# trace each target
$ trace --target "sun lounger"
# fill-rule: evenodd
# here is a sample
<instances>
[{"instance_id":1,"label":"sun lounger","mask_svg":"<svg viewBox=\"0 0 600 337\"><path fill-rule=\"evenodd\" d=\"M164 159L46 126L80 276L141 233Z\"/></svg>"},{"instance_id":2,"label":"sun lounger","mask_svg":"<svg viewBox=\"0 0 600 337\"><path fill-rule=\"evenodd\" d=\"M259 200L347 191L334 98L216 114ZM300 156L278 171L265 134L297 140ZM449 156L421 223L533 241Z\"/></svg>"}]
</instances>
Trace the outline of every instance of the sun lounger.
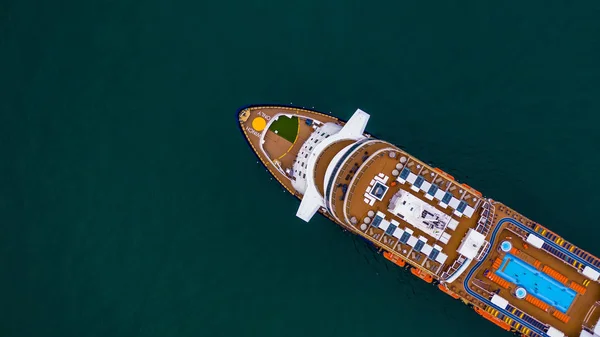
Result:
<instances>
[{"instance_id":1,"label":"sun lounger","mask_svg":"<svg viewBox=\"0 0 600 337\"><path fill-rule=\"evenodd\" d=\"M408 182L412 185L413 185L417 178L417 177L418 176L413 173L411 171L406 179L407 183Z\"/></svg>"},{"instance_id":2,"label":"sun lounger","mask_svg":"<svg viewBox=\"0 0 600 337\"><path fill-rule=\"evenodd\" d=\"M441 201L445 194L445 192L438 188L435 193L434 196L436 199Z\"/></svg>"}]
</instances>

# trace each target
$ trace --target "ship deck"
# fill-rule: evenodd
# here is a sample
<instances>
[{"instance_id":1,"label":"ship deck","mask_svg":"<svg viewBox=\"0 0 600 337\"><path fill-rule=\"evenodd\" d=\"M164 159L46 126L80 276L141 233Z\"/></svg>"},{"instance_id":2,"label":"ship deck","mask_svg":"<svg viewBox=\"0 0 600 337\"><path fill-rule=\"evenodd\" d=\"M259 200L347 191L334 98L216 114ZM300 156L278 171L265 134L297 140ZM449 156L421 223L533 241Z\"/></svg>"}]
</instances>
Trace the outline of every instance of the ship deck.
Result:
<instances>
[{"instance_id":1,"label":"ship deck","mask_svg":"<svg viewBox=\"0 0 600 337\"><path fill-rule=\"evenodd\" d=\"M477 222L477 216L467 217L457 217L451 207L442 208L437 199L429 200L424 197L425 191L415 191L411 189L409 182L392 184L394 180L393 171L398 169L399 160L404 157L406 161L403 166L424 177L426 181L437 184L441 189L445 189L458 199L463 200L477 211L481 202L480 198L475 192L459 184L451 178L394 146L384 142L365 143L347 162L346 166L342 168L333 186L348 184L347 194L343 196L342 188L336 188L332 194L332 205L336 210L336 214L345 214L345 219L340 219L353 225L355 230L386 249L394 252L412 264L420 266L439 278L446 267L453 264L458 256L457 250L463 237L470 228L474 228ZM457 222L456 228L444 231L450 235L449 239L443 241L413 226L388 210L391 198L400 190L409 193ZM402 243L399 239L379 228L373 227L370 223L365 230L361 230L361 226L366 218L372 219L369 214L373 214L379 212L383 213L388 221L393 219L399 223L399 228L411 228L414 237L425 239L427 245L442 247L441 252L448 256L444 263L430 259L422 252L418 252L408 243ZM372 180L381 174L388 177L388 189L382 200L377 200L371 205L366 202L364 196ZM355 173L350 172L358 166ZM395 153L392 158L390 152Z\"/></svg>"},{"instance_id":2,"label":"ship deck","mask_svg":"<svg viewBox=\"0 0 600 337\"><path fill-rule=\"evenodd\" d=\"M580 273L583 264L573 260L566 261L553 255L550 251L533 247L526 242L527 235L534 232L547 234L545 240L559 244L581 255L590 266L600 265L598 259L574 246L551 232L500 203L494 202L493 209L481 209L482 201L478 192L465 185L457 183L452 177L422 162L390 144L373 142L364 145L346 162L333 185L348 184L346 195L340 187L333 190L331 202L337 214L344 214L344 221L352 225L356 232L388 251L392 252L412 265L431 273L434 277L443 279L444 271L455 271L461 263L457 249L468 230L477 228L485 233L490 244L487 256L477 263L473 262L464 274L447 286L452 291L480 308L489 310L492 316L500 317L515 330L530 334L534 333L530 327L539 328L542 333L551 326L570 336L577 336L582 326L593 327L600 317L600 284L591 281ZM506 254L499 247L503 241L510 241L514 249L512 254L541 273L542 281L553 282L558 279L564 291L576 294L565 312L532 295L522 299L515 297L515 291L520 285L514 283L498 281L494 264L504 258ZM459 222L454 230L445 230L452 236L445 243L404 221L388 209L393 195L400 189ZM411 189L411 183L398 183L391 172L405 168L450 192L457 199L466 201L476 211L472 217L457 217L450 207L441 207L438 200L425 198L426 191ZM396 220L400 228L411 228L414 236L424 240L427 244L440 247L449 258L442 264L415 250L414 244L404 243L384 230L371 225L373 213L385 214L385 220ZM382 174L390 180L385 184L388 189L383 198L370 205L364 197L373 180ZM494 309L490 300L494 293L509 301L506 314ZM482 229L479 220L483 212L489 217L489 224ZM403 158L407 159L404 165L397 165Z\"/></svg>"},{"instance_id":3,"label":"ship deck","mask_svg":"<svg viewBox=\"0 0 600 337\"><path fill-rule=\"evenodd\" d=\"M317 112L301 108L278 106L253 106L245 109L240 113L239 119L240 127L247 141L252 148L259 159L283 187L293 194L302 197L294 189L289 178L285 173L286 168L291 168L299 150L312 133L312 128L305 123L305 119L315 119L324 123L329 122L342 124L343 122L332 116ZM269 121L279 115L292 115L299 118L297 136L293 142L269 130ZM266 127L265 142L261 145L260 134ZM277 167L276 162L281 166L282 170Z\"/></svg>"},{"instance_id":4,"label":"ship deck","mask_svg":"<svg viewBox=\"0 0 600 337\"><path fill-rule=\"evenodd\" d=\"M579 272L580 264L575 261L569 265L564 259L555 256L544 248L539 249L526 242L527 236L531 233L545 232L549 234L546 244L557 243L558 247L570 247L574 251L579 249L546 229L504 205L500 203L495 203L495 219L494 230L496 234L491 242L492 249L486 258L479 266L473 269L473 275L468 281L468 285L480 295L487 298L491 294L495 293L510 301L510 305L530 316L542 324L549 324L570 336L578 336L582 326L590 328L600 319L600 284L589 280ZM531 266L545 278L549 278L555 281L566 289L578 288L575 297L565 313L543 300L538 299L519 299L514 295L515 289L520 286L503 278L498 281L495 262L512 256ZM476 302L485 307L490 304L468 295L464 286L465 278L461 278L449 286L451 290ZM508 254L500 249L500 244L505 241L510 242L513 248ZM493 274L494 281L485 276L486 272ZM597 261L593 256L590 260Z\"/></svg>"},{"instance_id":5,"label":"ship deck","mask_svg":"<svg viewBox=\"0 0 600 337\"><path fill-rule=\"evenodd\" d=\"M333 159L341 150L354 144L352 140L343 140L332 143L318 157L314 171L315 183L319 194L331 197L329 205L332 215L325 214L340 225L367 239L382 249L393 254L445 284L449 292L472 304L491 320L509 330L517 331L529 336L543 336L551 326L570 336L578 336L582 326L591 329L600 319L600 284L589 279L581 273L584 267L600 272L600 260L568 242L546 228L528 219L501 203L482 197L480 193L467 185L458 183L452 176L421 161L393 145L377 139L368 139L358 145L337 170L330 191L323 181ZM249 143L268 170L286 189L300 198L284 171L292 166L301 147L311 136L312 130L305 119L316 119L323 122L345 123L333 117L303 109L280 107L253 107L244 110L240 118L240 125ZM270 130L265 132L265 142L261 145L259 132L269 125L267 121L280 114L292 114L299 118L295 140L290 141ZM486 241L472 261L457 252L471 229L484 235ZM430 227L423 225L426 215L444 220ZM500 308L492 300L499 296L509 303ZM519 298L517 288L524 288L528 294L523 298ZM414 204L422 214L410 215ZM267 124L262 126L254 121L261 119ZM530 235L535 236L537 241L527 241ZM510 250L506 251L506 244L510 242ZM395 235L399 232L410 235ZM443 222L444 227L436 227Z\"/></svg>"}]
</instances>

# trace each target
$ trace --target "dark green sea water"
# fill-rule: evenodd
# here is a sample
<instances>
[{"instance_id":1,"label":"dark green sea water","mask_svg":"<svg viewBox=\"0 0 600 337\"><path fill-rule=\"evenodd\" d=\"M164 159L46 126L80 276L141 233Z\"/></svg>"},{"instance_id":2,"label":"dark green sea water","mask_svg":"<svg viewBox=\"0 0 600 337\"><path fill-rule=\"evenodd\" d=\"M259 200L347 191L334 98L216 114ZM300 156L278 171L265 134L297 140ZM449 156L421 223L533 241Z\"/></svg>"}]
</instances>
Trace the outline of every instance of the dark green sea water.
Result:
<instances>
[{"instance_id":1,"label":"dark green sea water","mask_svg":"<svg viewBox=\"0 0 600 337\"><path fill-rule=\"evenodd\" d=\"M357 107L372 114L367 131L393 142L556 231L596 255L600 254L598 210L600 126L600 3L596 1L495 2L319 1L73 1L3 0L0 9L0 336L95 336L261 336L468 336L476 332L488 336L509 336L462 305L373 253L365 244L319 216L307 224L294 217L298 202L269 179L238 131L234 115L237 107L253 103L291 103L307 106L348 118Z\"/></svg>"}]
</instances>

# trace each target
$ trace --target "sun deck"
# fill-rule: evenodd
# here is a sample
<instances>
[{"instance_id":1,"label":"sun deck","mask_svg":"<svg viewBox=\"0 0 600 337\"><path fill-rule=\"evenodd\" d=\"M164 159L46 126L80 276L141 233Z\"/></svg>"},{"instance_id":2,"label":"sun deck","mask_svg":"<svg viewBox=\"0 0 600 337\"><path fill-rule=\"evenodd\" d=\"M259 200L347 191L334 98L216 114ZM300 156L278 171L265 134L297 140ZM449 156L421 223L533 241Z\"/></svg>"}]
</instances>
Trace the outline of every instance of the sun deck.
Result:
<instances>
[{"instance_id":1,"label":"sun deck","mask_svg":"<svg viewBox=\"0 0 600 337\"><path fill-rule=\"evenodd\" d=\"M338 174L331 197L331 201L335 214L344 215L342 221L348 222L358 232L412 263L420 266L439 277L446 268L453 264L460 255L457 251L468 230L475 227L479 218L475 212L479 209L480 199L477 192L455 182L451 177L417 160L405 152L388 143L382 142L366 143L352 154ZM390 207L395 198L404 203L409 199L420 211L427 213L425 217L421 217L421 213L415 215L403 214L402 206ZM444 195L448 194L454 202L441 206L442 200L426 197L433 182ZM400 177L400 172L405 168L416 173L422 179L409 181ZM457 211L458 205L469 205L473 210L468 216Z\"/></svg>"}]
</instances>

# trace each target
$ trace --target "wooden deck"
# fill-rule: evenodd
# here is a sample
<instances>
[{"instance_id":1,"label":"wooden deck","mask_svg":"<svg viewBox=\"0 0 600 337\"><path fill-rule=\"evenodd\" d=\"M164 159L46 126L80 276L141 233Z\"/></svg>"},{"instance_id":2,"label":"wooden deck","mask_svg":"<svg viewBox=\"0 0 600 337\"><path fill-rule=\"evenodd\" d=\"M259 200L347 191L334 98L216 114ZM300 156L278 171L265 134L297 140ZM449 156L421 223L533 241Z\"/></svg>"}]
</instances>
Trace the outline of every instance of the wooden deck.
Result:
<instances>
[{"instance_id":1,"label":"wooden deck","mask_svg":"<svg viewBox=\"0 0 600 337\"><path fill-rule=\"evenodd\" d=\"M527 233L515 226L504 223L500 229L495 241L491 243L492 247L485 261L477 271L471 282L473 288L483 285L489 292L496 292L501 296L509 301L512 306L516 307L541 322L549 324L562 331L569 336L578 336L582 325L592 326L598 321L591 316L600 317L600 313L595 313L594 307L598 306L597 302L600 300L600 284L591 281L585 288L585 294L577 294L566 314L568 323L556 316L564 316L559 313L553 314L556 310L550 305L548 310L543 310L542 306L531 303L525 300L518 299L512 294L517 285L510 283L508 288L504 288L483 275L485 271L493 272L493 265L495 260L504 256L503 252L498 248L500 243L505 240L509 240L518 253L517 257L542 271L546 265L567 279L566 283L567 287L572 281L581 286L587 279L572 266L540 249L533 247L525 242ZM523 224L533 224L533 222L511 209L499 203L496 203L496 222L508 217L515 219Z\"/></svg>"},{"instance_id":2,"label":"wooden deck","mask_svg":"<svg viewBox=\"0 0 600 337\"><path fill-rule=\"evenodd\" d=\"M304 118L300 117L298 132L297 138L294 143L291 142L269 130L265 133L265 143L263 144L263 148L270 160L273 161L278 160L283 168L291 168L302 146L306 140L308 140L313 130L304 123Z\"/></svg>"},{"instance_id":3,"label":"wooden deck","mask_svg":"<svg viewBox=\"0 0 600 337\"><path fill-rule=\"evenodd\" d=\"M348 193L343 195L341 188L336 188L332 194L332 204L335 212L341 220L351 224L350 218L355 218L359 221L353 225L356 231L361 232L360 227L369 211L385 213L387 220L394 219L400 223L401 228L407 227L412 229L416 237L423 236L428 239L428 244L432 245L437 244L443 248L442 252L449 255L445 265L451 265L458 256L456 251L467 231L475 226L478 217L476 213L470 218L464 216L457 219L450 207L444 209L437 205L438 201L424 198L424 191L415 192L410 189L408 183L392 186L388 183L389 190L381 201L376 201L372 207L364 202L364 194L371 180L380 173L387 175L392 182L395 178L391 175L401 157L407 158L406 166L418 174L423 174L433 181L440 180L446 183L446 188L453 188L454 194L461 197L460 190L472 199L468 202L474 206L480 201L477 195L473 201L473 195L464 187L439 173L433 168L415 159L407 153L388 143L379 142L367 144L357 150L355 154L349 157L348 161L339 172L337 178L334 183L334 187L343 184L348 184ZM452 235L448 243L444 243L414 227L397 216L389 212L388 208L391 197L401 189L408 192L452 218L458 221L458 226L454 231L446 230ZM438 262L428 259L424 254L413 251L410 246L398 242L397 238L389 235L385 235L383 230L369 226L369 228L361 234L376 242L387 250L392 251L406 259L413 265L426 269L428 272L439 275L445 268L440 266ZM389 156L390 151L396 154L395 159ZM362 160L365 153L369 155L368 159ZM358 171L350 172L358 166Z\"/></svg>"},{"instance_id":4,"label":"wooden deck","mask_svg":"<svg viewBox=\"0 0 600 337\"><path fill-rule=\"evenodd\" d=\"M264 145L260 145L260 133L254 128L253 121L258 118L264 119L267 123L275 116L279 114L285 114L298 116L300 118L316 119L324 123L331 122L343 124L340 120L332 116L305 109L288 107L262 106L257 106L244 109L240 114L239 119L240 127L247 141L252 148L259 159L276 179L282 185L292 194L301 197L294 189L288 176L276 168L274 164L274 159L278 159L281 163L283 167L290 167L299 149L310 134L310 128L300 121L299 126L300 130L297 141L293 144L286 140L269 131L266 132Z\"/></svg>"}]
</instances>

